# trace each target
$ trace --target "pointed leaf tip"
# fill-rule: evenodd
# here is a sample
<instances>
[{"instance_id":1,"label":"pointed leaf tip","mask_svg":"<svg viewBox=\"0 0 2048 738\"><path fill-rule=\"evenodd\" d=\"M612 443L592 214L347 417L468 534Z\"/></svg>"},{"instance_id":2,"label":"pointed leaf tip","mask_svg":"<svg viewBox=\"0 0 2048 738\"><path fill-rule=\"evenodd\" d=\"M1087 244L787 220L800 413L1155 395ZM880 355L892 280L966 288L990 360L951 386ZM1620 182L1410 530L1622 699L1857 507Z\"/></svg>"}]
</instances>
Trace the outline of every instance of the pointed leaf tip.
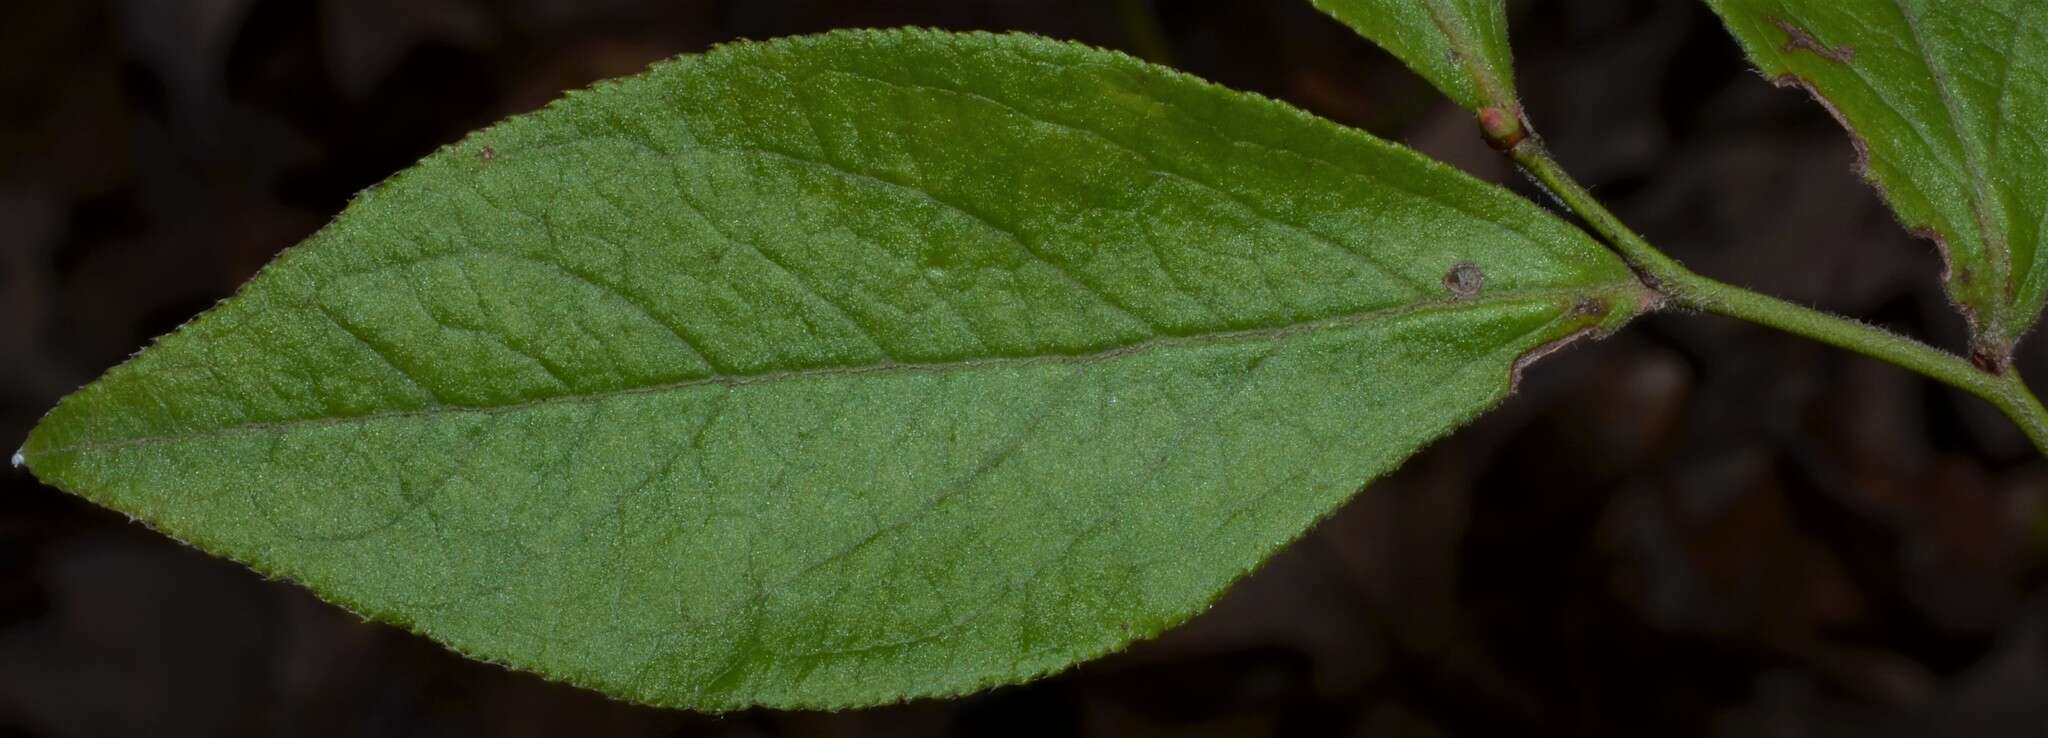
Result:
<instances>
[{"instance_id":1,"label":"pointed leaf tip","mask_svg":"<svg viewBox=\"0 0 2048 738\"><path fill-rule=\"evenodd\" d=\"M225 302L62 402L27 443L40 478L383 621L403 624L469 654L642 702L711 711L754 706L837 708L968 691L1055 672L1181 622L1372 478L1499 401L1526 359L1590 328L1628 320L1642 289L1615 256L1541 208L1400 148L1285 107L1114 54L1026 36L861 31L721 48L596 88L478 133L379 186Z\"/></svg>"}]
</instances>

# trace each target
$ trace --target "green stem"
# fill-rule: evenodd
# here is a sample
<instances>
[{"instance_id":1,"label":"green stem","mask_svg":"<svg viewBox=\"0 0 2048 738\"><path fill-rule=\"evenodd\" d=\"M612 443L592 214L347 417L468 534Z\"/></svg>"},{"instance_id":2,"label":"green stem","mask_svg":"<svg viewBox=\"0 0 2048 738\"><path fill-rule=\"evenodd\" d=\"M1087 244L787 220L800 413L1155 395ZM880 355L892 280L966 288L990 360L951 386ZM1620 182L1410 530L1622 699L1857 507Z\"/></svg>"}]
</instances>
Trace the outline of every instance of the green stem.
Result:
<instances>
[{"instance_id":1,"label":"green stem","mask_svg":"<svg viewBox=\"0 0 2048 738\"><path fill-rule=\"evenodd\" d=\"M1508 148L1508 155L1616 250L1650 286L1674 304L1757 323L1895 364L1979 397L2000 409L2024 431L2038 451L2048 456L2048 411L2026 386L2016 370L1985 371L1964 358L1889 331L1730 285L1692 272L1636 234L1561 168L1535 136L1519 136Z\"/></svg>"}]
</instances>

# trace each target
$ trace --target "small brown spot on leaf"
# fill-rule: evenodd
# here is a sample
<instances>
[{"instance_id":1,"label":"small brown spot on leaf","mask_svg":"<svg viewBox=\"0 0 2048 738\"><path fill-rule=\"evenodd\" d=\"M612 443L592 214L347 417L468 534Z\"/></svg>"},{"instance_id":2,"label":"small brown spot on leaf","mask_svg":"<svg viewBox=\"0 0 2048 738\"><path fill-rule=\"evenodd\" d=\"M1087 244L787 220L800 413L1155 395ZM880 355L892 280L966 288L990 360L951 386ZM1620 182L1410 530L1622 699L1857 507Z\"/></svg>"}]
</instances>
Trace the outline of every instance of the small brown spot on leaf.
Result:
<instances>
[{"instance_id":1,"label":"small brown spot on leaf","mask_svg":"<svg viewBox=\"0 0 2048 738\"><path fill-rule=\"evenodd\" d=\"M1852 62L1855 54L1854 49L1846 46L1829 46L1804 29L1784 19L1773 19L1773 23L1782 31L1787 34L1787 40L1782 48L1786 52L1806 51L1825 59L1844 64Z\"/></svg>"},{"instance_id":2,"label":"small brown spot on leaf","mask_svg":"<svg viewBox=\"0 0 2048 738\"><path fill-rule=\"evenodd\" d=\"M1571 310L1571 314L1575 316L1593 317L1603 315L1608 312L1608 304L1604 299L1594 296L1588 296L1578 301Z\"/></svg>"},{"instance_id":3,"label":"small brown spot on leaf","mask_svg":"<svg viewBox=\"0 0 2048 738\"><path fill-rule=\"evenodd\" d=\"M487 162L493 161L496 156L494 148L489 146L483 146L479 152L479 156L482 161Z\"/></svg>"},{"instance_id":4,"label":"small brown spot on leaf","mask_svg":"<svg viewBox=\"0 0 2048 738\"><path fill-rule=\"evenodd\" d=\"M1484 273L1478 265L1468 261L1456 263L1444 276L1442 282L1446 289L1457 299L1464 299L1477 296L1484 286Z\"/></svg>"}]
</instances>

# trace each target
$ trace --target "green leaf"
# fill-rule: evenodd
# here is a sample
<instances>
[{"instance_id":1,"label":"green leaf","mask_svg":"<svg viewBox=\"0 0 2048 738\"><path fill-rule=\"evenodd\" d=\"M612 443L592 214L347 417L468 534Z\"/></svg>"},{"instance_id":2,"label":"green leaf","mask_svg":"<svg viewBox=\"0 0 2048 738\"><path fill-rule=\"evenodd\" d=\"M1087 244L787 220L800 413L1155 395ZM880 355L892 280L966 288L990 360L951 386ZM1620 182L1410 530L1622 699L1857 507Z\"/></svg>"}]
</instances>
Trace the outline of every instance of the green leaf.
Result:
<instances>
[{"instance_id":1,"label":"green leaf","mask_svg":"<svg viewBox=\"0 0 2048 738\"><path fill-rule=\"evenodd\" d=\"M2048 297L2048 269L2042 268L2041 238L2048 221L2048 39L2048 5L2031 0L1708 0L1763 72L1782 85L1805 85L1852 131L1863 159L1860 167L1907 226L1939 242L1947 262L1946 282L1951 296L1972 320L1974 356L1997 367L2009 363L2013 343L2033 325Z\"/></svg>"},{"instance_id":2,"label":"green leaf","mask_svg":"<svg viewBox=\"0 0 2048 738\"><path fill-rule=\"evenodd\" d=\"M60 404L32 434L23 456L39 477L267 573L295 580L368 617L407 626L471 655L652 704L715 710L753 705L839 707L961 692L1056 671L1188 619L1236 579L1414 450L1503 399L1521 363L1589 330L1613 328L1639 312L1646 293L1614 256L1539 208L1389 143L1120 55L1031 37L859 31L724 48L593 89L471 136L379 186L227 301Z\"/></svg>"},{"instance_id":3,"label":"green leaf","mask_svg":"<svg viewBox=\"0 0 2048 738\"><path fill-rule=\"evenodd\" d=\"M1504 0L1313 0L1314 5L1390 52L1464 108L1477 112L1492 108L1519 116L1520 110L1516 98Z\"/></svg>"}]
</instances>

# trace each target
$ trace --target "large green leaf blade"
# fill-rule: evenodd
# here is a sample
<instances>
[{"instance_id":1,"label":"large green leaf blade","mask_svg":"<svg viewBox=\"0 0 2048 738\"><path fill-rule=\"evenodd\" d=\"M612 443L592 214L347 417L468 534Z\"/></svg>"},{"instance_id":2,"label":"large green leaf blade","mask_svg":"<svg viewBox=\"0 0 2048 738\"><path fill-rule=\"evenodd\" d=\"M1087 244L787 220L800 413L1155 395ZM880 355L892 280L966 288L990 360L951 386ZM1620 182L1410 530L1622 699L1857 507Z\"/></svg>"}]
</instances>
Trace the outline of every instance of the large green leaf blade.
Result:
<instances>
[{"instance_id":1,"label":"large green leaf blade","mask_svg":"<svg viewBox=\"0 0 2048 738\"><path fill-rule=\"evenodd\" d=\"M33 433L21 456L38 476L204 548L299 582L368 617L406 625L468 654L649 703L708 710L753 705L839 707L966 691L1056 671L1181 621L1376 475L1503 398L1521 364L1572 337L1632 318L1646 294L1614 257L1541 209L1388 143L1119 55L1028 37L900 32L843 32L689 56L473 135L376 188L228 300L61 403Z\"/></svg>"},{"instance_id":2,"label":"large green leaf blade","mask_svg":"<svg viewBox=\"0 0 2048 738\"><path fill-rule=\"evenodd\" d=\"M1504 0L1313 0L1314 5L1390 52L1464 108L1477 112L1493 108L1519 117Z\"/></svg>"},{"instance_id":3,"label":"large green leaf blade","mask_svg":"<svg viewBox=\"0 0 2048 738\"><path fill-rule=\"evenodd\" d=\"M1907 226L1939 241L1946 259L1948 293L1972 320L1975 356L1988 365L2005 366L2015 342L2035 323L2048 296L2048 269L2042 269L2041 237L2048 222L2048 66L2048 4L2025 0L1708 0L1762 71L1780 84L1799 84L1812 90L1857 137L1865 174Z\"/></svg>"}]
</instances>

